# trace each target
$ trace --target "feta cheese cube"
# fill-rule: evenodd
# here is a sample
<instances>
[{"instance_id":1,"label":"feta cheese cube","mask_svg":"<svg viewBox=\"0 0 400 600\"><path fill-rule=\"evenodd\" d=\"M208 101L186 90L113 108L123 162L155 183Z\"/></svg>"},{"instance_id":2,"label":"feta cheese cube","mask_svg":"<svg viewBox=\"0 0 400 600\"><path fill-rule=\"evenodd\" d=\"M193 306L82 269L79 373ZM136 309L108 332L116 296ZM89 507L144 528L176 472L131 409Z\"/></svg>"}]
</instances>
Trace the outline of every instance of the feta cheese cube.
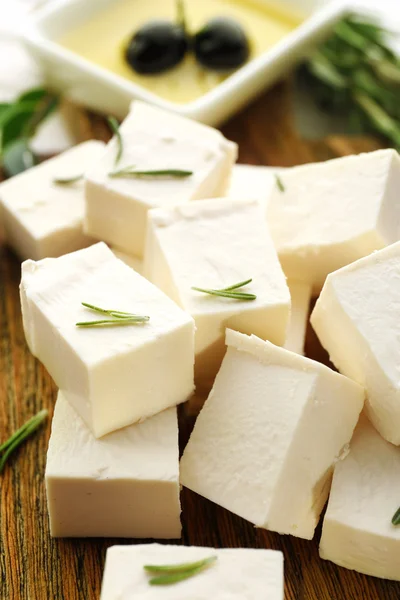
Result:
<instances>
[{"instance_id":1,"label":"feta cheese cube","mask_svg":"<svg viewBox=\"0 0 400 600\"><path fill-rule=\"evenodd\" d=\"M283 192L276 185L268 203L268 220L273 238L284 270L288 278L305 281L313 285L314 291L319 292L328 274L374 251L399 240L400 224L400 207L398 201L398 192L400 185L400 157L395 150L387 149L360 155L341 158L322 163L302 166L290 169L280 176L284 187Z\"/></svg>"},{"instance_id":2,"label":"feta cheese cube","mask_svg":"<svg viewBox=\"0 0 400 600\"><path fill-rule=\"evenodd\" d=\"M142 257L144 249L147 213L150 208L171 206L179 203L223 195L229 183L231 168L237 157L237 146L224 138L220 132L212 128L135 100L130 113L120 128L123 144L123 156L117 167L114 162L117 151L115 138L109 143L106 153L88 175L86 185L86 229L88 234L110 243L126 253ZM131 178L111 178L108 173L133 165L140 170L176 169L193 171L192 176L184 178Z\"/></svg>"},{"instance_id":3,"label":"feta cheese cube","mask_svg":"<svg viewBox=\"0 0 400 600\"><path fill-rule=\"evenodd\" d=\"M212 390L199 416L181 461L181 484L262 528L307 539L311 539L328 496L333 466L350 440L363 405L364 391L359 385L321 364L263 341L255 336L247 336L227 329L228 349Z\"/></svg>"},{"instance_id":4,"label":"feta cheese cube","mask_svg":"<svg viewBox=\"0 0 400 600\"><path fill-rule=\"evenodd\" d=\"M229 188L227 192L227 197L241 200L246 197L256 199L266 208L268 200L276 184L276 176L287 169L264 166L238 164L233 166L230 184Z\"/></svg>"},{"instance_id":5,"label":"feta cheese cube","mask_svg":"<svg viewBox=\"0 0 400 600\"><path fill-rule=\"evenodd\" d=\"M286 340L284 346L288 350L303 355L307 328L312 289L309 284L297 281L289 280L288 285L290 291L291 301L291 311L289 325L287 332Z\"/></svg>"},{"instance_id":6,"label":"feta cheese cube","mask_svg":"<svg viewBox=\"0 0 400 600\"><path fill-rule=\"evenodd\" d=\"M66 178L82 175L104 152L105 145L98 141L88 141L77 146L52 159L46 161L0 184L0 198L2 217L5 226L6 238L9 244L23 260L28 259L39 260L46 257L56 257L86 247L95 241L83 233L84 203L83 180L70 185L57 185L53 179Z\"/></svg>"},{"instance_id":7,"label":"feta cheese cube","mask_svg":"<svg viewBox=\"0 0 400 600\"><path fill-rule=\"evenodd\" d=\"M58 386L97 437L155 414L166 408L184 402L193 392L194 323L191 317L154 286L117 258L103 242L86 249L55 259L45 259L39 262L27 261L22 265L21 298L25 333L31 352L42 361ZM80 328L75 323L107 318L83 307L82 302L108 309L131 312L151 317L147 323L128 326Z\"/></svg>"},{"instance_id":8,"label":"feta cheese cube","mask_svg":"<svg viewBox=\"0 0 400 600\"><path fill-rule=\"evenodd\" d=\"M364 386L367 393L366 411L370 419L384 438L396 445L400 445L400 388L399 369L400 337L399 305L400 301L400 243L396 243L329 275L311 317L311 322L322 344L328 352L332 361L339 371Z\"/></svg>"},{"instance_id":9,"label":"feta cheese cube","mask_svg":"<svg viewBox=\"0 0 400 600\"><path fill-rule=\"evenodd\" d=\"M261 206L256 200L242 201L223 199L213 199L183 205L168 209L156 209L149 212L148 236L144 269L145 276L166 293L194 318L196 326L196 337L195 341L196 357L195 365L196 385L210 389L225 352L225 328L229 327L249 334L253 333L264 339L268 339L277 344L284 344L290 311L290 295L277 255L270 238ZM254 280L242 290L256 294L256 300L248 301L214 296L192 290L192 286L220 289L251 278Z\"/></svg>"},{"instance_id":10,"label":"feta cheese cube","mask_svg":"<svg viewBox=\"0 0 400 600\"><path fill-rule=\"evenodd\" d=\"M329 560L343 567L373 576L396 580L400 580L399 562L400 542L400 528L392 525L391 520L400 505L400 450L386 441L380 436L367 419L363 416L355 431L348 456L336 465L329 502L324 521L320 546L320 554L323 559Z\"/></svg>"},{"instance_id":11,"label":"feta cheese cube","mask_svg":"<svg viewBox=\"0 0 400 600\"><path fill-rule=\"evenodd\" d=\"M137 257L123 253L118 250L114 248L111 248L115 256L121 260L127 265L133 269L138 273L142 275L143 273L143 261Z\"/></svg>"},{"instance_id":12,"label":"feta cheese cube","mask_svg":"<svg viewBox=\"0 0 400 600\"><path fill-rule=\"evenodd\" d=\"M158 600L161 596L167 600L186 600L190 599L203 600L217 599L236 600L283 600L284 594L283 565L283 555L280 551L256 549L221 549L151 544L128 546L111 546L107 551L101 596L101 600L143 600ZM151 577L144 569L144 565L163 565L193 563L213 556L217 557L215 562L192 577L168 586L162 586L162 593L159 586L153 586L148 583Z\"/></svg>"},{"instance_id":13,"label":"feta cheese cube","mask_svg":"<svg viewBox=\"0 0 400 600\"><path fill-rule=\"evenodd\" d=\"M179 538L181 534L180 518L178 429L176 408L170 408L139 424L133 425L112 433L101 439L95 439L92 433L66 399L63 393L59 392L55 408L47 459L45 476L51 535L55 537L98 537ZM114 399L110 395L110 404Z\"/></svg>"}]
</instances>

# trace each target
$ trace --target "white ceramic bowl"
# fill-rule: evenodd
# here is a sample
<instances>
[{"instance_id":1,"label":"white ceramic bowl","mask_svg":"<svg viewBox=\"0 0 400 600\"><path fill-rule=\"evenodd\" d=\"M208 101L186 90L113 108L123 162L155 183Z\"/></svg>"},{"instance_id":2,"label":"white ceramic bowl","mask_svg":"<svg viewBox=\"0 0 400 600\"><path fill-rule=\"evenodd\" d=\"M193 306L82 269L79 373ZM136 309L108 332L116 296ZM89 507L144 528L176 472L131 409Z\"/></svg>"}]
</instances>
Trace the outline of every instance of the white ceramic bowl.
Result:
<instances>
[{"instance_id":1,"label":"white ceramic bowl","mask_svg":"<svg viewBox=\"0 0 400 600\"><path fill-rule=\"evenodd\" d=\"M250 61L213 89L194 101L182 105L167 101L148 91L143 87L92 63L61 46L57 41L65 32L90 18L94 14L117 0L54 0L34 14L30 25L22 34L23 38L34 57L40 62L49 85L71 99L100 112L114 114L121 118L125 117L132 99L138 98L211 125L217 125L242 107L263 90L280 78L297 62L306 56L315 45L327 35L335 22L344 14L347 4L346 0L280 0L280 2L301 10L308 16L302 24L268 51Z\"/></svg>"}]
</instances>

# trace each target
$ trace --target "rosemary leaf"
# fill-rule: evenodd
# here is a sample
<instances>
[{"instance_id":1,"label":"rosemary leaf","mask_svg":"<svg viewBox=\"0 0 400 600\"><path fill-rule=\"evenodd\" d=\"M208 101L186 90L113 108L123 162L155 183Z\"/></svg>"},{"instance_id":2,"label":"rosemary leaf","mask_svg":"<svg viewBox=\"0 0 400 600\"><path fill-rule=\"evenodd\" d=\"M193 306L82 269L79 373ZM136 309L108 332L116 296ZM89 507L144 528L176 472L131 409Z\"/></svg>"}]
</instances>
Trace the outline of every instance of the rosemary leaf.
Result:
<instances>
[{"instance_id":1,"label":"rosemary leaf","mask_svg":"<svg viewBox=\"0 0 400 600\"><path fill-rule=\"evenodd\" d=\"M275 178L278 188L281 192L285 192L285 187L280 176L275 174Z\"/></svg>"},{"instance_id":2,"label":"rosemary leaf","mask_svg":"<svg viewBox=\"0 0 400 600\"><path fill-rule=\"evenodd\" d=\"M0 445L0 454L4 453L0 459L0 473L1 473L9 457L29 436L33 434L47 417L48 411L44 409L31 418L8 439L4 443Z\"/></svg>"},{"instance_id":3,"label":"rosemary leaf","mask_svg":"<svg viewBox=\"0 0 400 600\"><path fill-rule=\"evenodd\" d=\"M191 287L192 290L208 294L210 295L224 297L239 300L251 301L256 299L258 297L253 294L240 291L237 290L252 282L252 278L246 280L225 288L217 289L212 289L196 287Z\"/></svg>"},{"instance_id":4,"label":"rosemary leaf","mask_svg":"<svg viewBox=\"0 0 400 600\"><path fill-rule=\"evenodd\" d=\"M77 322L75 326L82 328L101 327L124 326L131 325L135 325L145 323L149 321L150 317L138 315L134 317L120 317L108 320L98 320L83 322Z\"/></svg>"},{"instance_id":5,"label":"rosemary leaf","mask_svg":"<svg viewBox=\"0 0 400 600\"><path fill-rule=\"evenodd\" d=\"M188 170L174 169L145 170L136 170L134 166L130 166L123 169L116 171L110 172L108 177L115 178L182 178L186 178L192 175L194 173Z\"/></svg>"},{"instance_id":6,"label":"rosemary leaf","mask_svg":"<svg viewBox=\"0 0 400 600\"><path fill-rule=\"evenodd\" d=\"M123 151L123 142L121 134L119 128L119 124L117 120L112 116L107 117L107 121L116 138L117 142L117 152L114 163L116 167L120 161L122 157Z\"/></svg>"},{"instance_id":7,"label":"rosemary leaf","mask_svg":"<svg viewBox=\"0 0 400 600\"><path fill-rule=\"evenodd\" d=\"M395 513L392 518L392 524L396 526L400 525L400 507Z\"/></svg>"},{"instance_id":8,"label":"rosemary leaf","mask_svg":"<svg viewBox=\"0 0 400 600\"><path fill-rule=\"evenodd\" d=\"M185 580L198 574L216 562L218 556L212 556L196 562L173 565L166 565L162 566L152 565L147 565L143 568L149 573L158 573L159 575L150 579L149 582L150 585L170 585Z\"/></svg>"},{"instance_id":9,"label":"rosemary leaf","mask_svg":"<svg viewBox=\"0 0 400 600\"><path fill-rule=\"evenodd\" d=\"M74 176L67 178L55 178L53 179L53 183L57 185L66 186L71 185L78 182L83 179L83 173L79 175Z\"/></svg>"},{"instance_id":10,"label":"rosemary leaf","mask_svg":"<svg viewBox=\"0 0 400 600\"><path fill-rule=\"evenodd\" d=\"M85 307L90 309L96 312L103 314L115 316L118 318L122 318L133 317L138 316L133 313L132 313L110 309L104 309L88 303L84 302L80 303Z\"/></svg>"}]
</instances>

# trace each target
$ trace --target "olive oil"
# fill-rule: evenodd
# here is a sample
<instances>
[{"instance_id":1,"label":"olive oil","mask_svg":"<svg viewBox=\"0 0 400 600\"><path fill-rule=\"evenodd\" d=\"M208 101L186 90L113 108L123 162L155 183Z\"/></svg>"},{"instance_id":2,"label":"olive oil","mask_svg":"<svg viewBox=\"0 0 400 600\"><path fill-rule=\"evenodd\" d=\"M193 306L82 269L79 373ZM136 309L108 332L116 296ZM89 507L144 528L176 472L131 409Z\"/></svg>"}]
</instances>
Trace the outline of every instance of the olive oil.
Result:
<instances>
[{"instance_id":1,"label":"olive oil","mask_svg":"<svg viewBox=\"0 0 400 600\"><path fill-rule=\"evenodd\" d=\"M229 75L208 70L197 63L193 55L189 53L179 65L161 74L143 75L136 73L125 61L125 49L129 39L138 28L155 19L168 19L172 21L176 19L176 0L116 0L107 8L99 12L88 21L69 31L59 40L63 46L91 62L144 87L149 91L169 101L177 103L185 103L193 101L212 89ZM300 24L303 16L283 9L276 3L260 0L185 0L186 18L189 32L196 34L209 19L216 17L229 17L241 24L250 41L250 60L260 55L273 46Z\"/></svg>"}]
</instances>

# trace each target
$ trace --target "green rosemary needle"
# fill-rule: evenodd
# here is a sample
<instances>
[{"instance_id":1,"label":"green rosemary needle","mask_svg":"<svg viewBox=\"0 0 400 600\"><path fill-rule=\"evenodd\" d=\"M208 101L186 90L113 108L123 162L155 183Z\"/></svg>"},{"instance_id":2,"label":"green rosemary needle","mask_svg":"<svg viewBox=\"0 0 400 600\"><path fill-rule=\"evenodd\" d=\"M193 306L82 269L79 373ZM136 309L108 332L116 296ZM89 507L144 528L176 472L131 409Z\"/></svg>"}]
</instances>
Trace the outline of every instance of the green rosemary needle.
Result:
<instances>
[{"instance_id":1,"label":"green rosemary needle","mask_svg":"<svg viewBox=\"0 0 400 600\"><path fill-rule=\"evenodd\" d=\"M117 152L114 163L116 167L117 163L118 164L121 159L123 152L123 142L119 127L119 122L112 116L107 117L107 121L112 131L116 138L117 142Z\"/></svg>"},{"instance_id":2,"label":"green rosemary needle","mask_svg":"<svg viewBox=\"0 0 400 600\"><path fill-rule=\"evenodd\" d=\"M33 434L47 417L48 411L46 409L42 410L29 420L13 434L12 434L10 438L0 445L0 455L2 454L0 461L0 473L1 473L10 455L32 434Z\"/></svg>"},{"instance_id":3,"label":"green rosemary needle","mask_svg":"<svg viewBox=\"0 0 400 600\"><path fill-rule=\"evenodd\" d=\"M170 585L189 578L199 573L216 562L218 556L212 556L202 560L190 563L185 563L174 565L145 565L144 568L149 574L157 574L157 577L152 577L149 581L149 585Z\"/></svg>"},{"instance_id":4,"label":"green rosemary needle","mask_svg":"<svg viewBox=\"0 0 400 600\"><path fill-rule=\"evenodd\" d=\"M252 282L252 278L246 280L233 285L229 286L225 288L217 289L210 289L197 287L193 287L190 289L197 291L208 294L218 296L240 300L245 300L249 301L254 300L258 297L254 294L238 291L239 289Z\"/></svg>"},{"instance_id":5,"label":"green rosemary needle","mask_svg":"<svg viewBox=\"0 0 400 600\"><path fill-rule=\"evenodd\" d=\"M396 526L400 525L400 507L395 513L392 518L392 524Z\"/></svg>"},{"instance_id":6,"label":"green rosemary needle","mask_svg":"<svg viewBox=\"0 0 400 600\"><path fill-rule=\"evenodd\" d=\"M66 186L71 185L78 182L84 178L83 174L78 175L67 178L55 178L53 179L53 183L57 185Z\"/></svg>"},{"instance_id":7,"label":"green rosemary needle","mask_svg":"<svg viewBox=\"0 0 400 600\"><path fill-rule=\"evenodd\" d=\"M174 169L143 170L136 170L135 166L133 165L124 168L120 170L114 171L109 173L109 177L114 178L182 178L186 178L194 174L193 172L188 170Z\"/></svg>"},{"instance_id":8,"label":"green rosemary needle","mask_svg":"<svg viewBox=\"0 0 400 600\"><path fill-rule=\"evenodd\" d=\"M279 175L275 174L275 178L278 189L282 192L286 191L285 190L285 187L282 181L282 180Z\"/></svg>"},{"instance_id":9,"label":"green rosemary needle","mask_svg":"<svg viewBox=\"0 0 400 600\"><path fill-rule=\"evenodd\" d=\"M88 303L82 302L81 304L85 307L95 312L103 314L113 318L111 319L98 320L79 322L75 323L77 327L84 327L88 328L91 327L114 326L123 326L149 322L150 317L127 312L110 309L104 309Z\"/></svg>"}]
</instances>

